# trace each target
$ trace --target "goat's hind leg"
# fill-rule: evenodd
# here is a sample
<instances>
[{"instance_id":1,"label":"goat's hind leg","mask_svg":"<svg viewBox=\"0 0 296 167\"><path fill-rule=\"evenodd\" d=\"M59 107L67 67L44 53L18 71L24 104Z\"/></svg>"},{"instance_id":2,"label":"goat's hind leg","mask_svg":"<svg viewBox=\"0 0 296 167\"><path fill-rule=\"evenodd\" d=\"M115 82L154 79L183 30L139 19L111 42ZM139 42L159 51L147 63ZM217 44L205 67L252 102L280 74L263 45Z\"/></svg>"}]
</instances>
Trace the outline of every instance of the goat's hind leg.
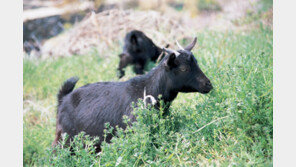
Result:
<instances>
[{"instance_id":1,"label":"goat's hind leg","mask_svg":"<svg viewBox=\"0 0 296 167\"><path fill-rule=\"evenodd\" d=\"M57 146L61 139L62 134L62 130L60 126L57 124L56 127L56 133L54 141L52 143L52 148L54 148L53 152L55 153L56 152L55 147Z\"/></svg>"}]
</instances>

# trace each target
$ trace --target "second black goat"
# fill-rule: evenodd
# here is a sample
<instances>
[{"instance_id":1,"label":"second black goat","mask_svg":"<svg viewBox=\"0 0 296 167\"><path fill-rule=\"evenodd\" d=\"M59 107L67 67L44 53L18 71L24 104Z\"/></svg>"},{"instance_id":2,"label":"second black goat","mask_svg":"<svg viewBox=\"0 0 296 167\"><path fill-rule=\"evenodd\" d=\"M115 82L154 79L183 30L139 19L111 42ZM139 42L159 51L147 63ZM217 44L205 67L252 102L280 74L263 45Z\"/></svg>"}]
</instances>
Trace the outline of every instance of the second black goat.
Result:
<instances>
[{"instance_id":1,"label":"second black goat","mask_svg":"<svg viewBox=\"0 0 296 167\"><path fill-rule=\"evenodd\" d=\"M142 32L137 30L133 30L125 35L124 44L123 51L124 52L119 55L120 59L118 70L118 77L121 78L125 75L125 73L123 69L129 65L133 65L133 71L137 74L142 74L144 73L144 69L146 65L149 60L156 62L156 61L161 53L162 53L162 49L153 43L153 41L149 38Z\"/></svg>"}]
</instances>

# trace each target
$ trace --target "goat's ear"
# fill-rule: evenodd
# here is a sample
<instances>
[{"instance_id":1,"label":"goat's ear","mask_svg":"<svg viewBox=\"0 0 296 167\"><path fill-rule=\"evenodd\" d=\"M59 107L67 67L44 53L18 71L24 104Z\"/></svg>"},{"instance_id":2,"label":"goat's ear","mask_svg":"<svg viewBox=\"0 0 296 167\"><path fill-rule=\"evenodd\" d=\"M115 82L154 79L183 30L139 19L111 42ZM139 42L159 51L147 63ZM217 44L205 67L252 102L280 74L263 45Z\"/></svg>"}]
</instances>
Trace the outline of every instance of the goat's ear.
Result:
<instances>
[{"instance_id":1,"label":"goat's ear","mask_svg":"<svg viewBox=\"0 0 296 167\"><path fill-rule=\"evenodd\" d=\"M175 53L170 53L168 56L167 60L165 60L165 66L166 70L169 70L175 67L176 66L175 61L176 56Z\"/></svg>"},{"instance_id":2,"label":"goat's ear","mask_svg":"<svg viewBox=\"0 0 296 167\"><path fill-rule=\"evenodd\" d=\"M133 34L131 37L131 43L133 44L137 44L137 39L136 35Z\"/></svg>"}]
</instances>

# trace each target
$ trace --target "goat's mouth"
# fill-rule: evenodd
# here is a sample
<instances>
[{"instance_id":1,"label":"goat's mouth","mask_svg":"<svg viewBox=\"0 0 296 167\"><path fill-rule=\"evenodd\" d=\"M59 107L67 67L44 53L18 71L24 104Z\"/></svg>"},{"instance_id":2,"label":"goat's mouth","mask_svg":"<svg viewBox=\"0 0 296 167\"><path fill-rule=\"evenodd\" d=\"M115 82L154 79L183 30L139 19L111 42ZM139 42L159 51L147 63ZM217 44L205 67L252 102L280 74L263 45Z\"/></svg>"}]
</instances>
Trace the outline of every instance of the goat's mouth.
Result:
<instances>
[{"instance_id":1,"label":"goat's mouth","mask_svg":"<svg viewBox=\"0 0 296 167\"><path fill-rule=\"evenodd\" d=\"M207 94L211 91L209 90L207 90L205 91L201 91L199 92L203 94Z\"/></svg>"},{"instance_id":2,"label":"goat's mouth","mask_svg":"<svg viewBox=\"0 0 296 167\"><path fill-rule=\"evenodd\" d=\"M214 87L210 84L211 85L207 85L199 91L200 93L205 94L209 93L213 88Z\"/></svg>"},{"instance_id":3,"label":"goat's mouth","mask_svg":"<svg viewBox=\"0 0 296 167\"><path fill-rule=\"evenodd\" d=\"M207 94L213 89L205 89L207 90L204 90L198 91L203 94Z\"/></svg>"}]
</instances>

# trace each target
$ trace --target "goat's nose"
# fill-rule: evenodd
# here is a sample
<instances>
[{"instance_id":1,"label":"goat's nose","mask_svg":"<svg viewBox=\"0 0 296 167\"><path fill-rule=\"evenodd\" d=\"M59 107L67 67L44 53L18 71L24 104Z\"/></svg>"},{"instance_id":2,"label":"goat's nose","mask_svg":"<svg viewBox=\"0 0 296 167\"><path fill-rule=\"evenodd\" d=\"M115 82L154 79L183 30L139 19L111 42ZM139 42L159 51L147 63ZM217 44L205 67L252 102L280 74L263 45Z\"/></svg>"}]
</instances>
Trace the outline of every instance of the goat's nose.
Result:
<instances>
[{"instance_id":1,"label":"goat's nose","mask_svg":"<svg viewBox=\"0 0 296 167\"><path fill-rule=\"evenodd\" d=\"M211 89L213 88L212 84L210 83L212 82L206 82L206 86Z\"/></svg>"}]
</instances>

